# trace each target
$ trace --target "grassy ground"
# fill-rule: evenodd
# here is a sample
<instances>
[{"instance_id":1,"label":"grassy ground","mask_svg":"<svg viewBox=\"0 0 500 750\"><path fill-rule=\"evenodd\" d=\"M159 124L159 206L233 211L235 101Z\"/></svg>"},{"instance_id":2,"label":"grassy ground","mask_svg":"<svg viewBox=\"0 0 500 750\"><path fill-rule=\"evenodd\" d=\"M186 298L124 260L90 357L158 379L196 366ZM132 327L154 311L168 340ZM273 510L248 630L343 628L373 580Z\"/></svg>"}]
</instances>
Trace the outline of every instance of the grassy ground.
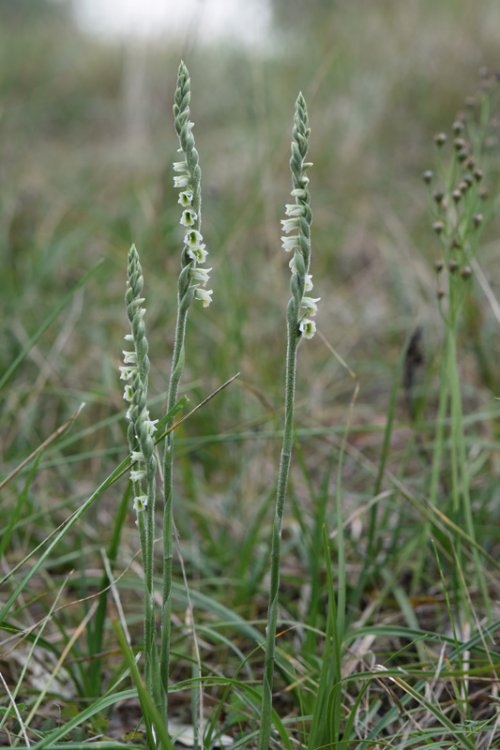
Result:
<instances>
[{"instance_id":1,"label":"grassy ground","mask_svg":"<svg viewBox=\"0 0 500 750\"><path fill-rule=\"evenodd\" d=\"M440 244L432 227L438 209L420 175L426 169L441 173L451 164L453 147L435 148L434 133L450 130L458 112L478 120L482 67L498 69L498 4L493 1L357 2L276 5L275 39L259 56L238 48L200 47L194 33L175 45L103 44L82 36L57 15L16 17L0 4L1 254L1 304L4 327L0 348L2 481L1 528L0 744L37 747L145 746L139 706L113 622L119 621L138 652L142 639L143 589L138 536L123 477L90 503L86 502L127 453L124 411L118 374L126 322L124 299L127 249L134 241L141 252L146 283L153 415L162 413L172 344L181 236L170 168L177 148L171 110L178 60L184 56L192 74L195 133L203 167L204 233L211 252L214 303L207 311L193 308L188 331L186 369L180 389L193 406L237 371L240 377L178 429L175 514L180 539L174 581L172 716L176 722L191 725L193 631L185 621L189 603L180 560L189 584L202 667L204 712L214 731L207 730L204 747L215 747L221 729L240 747L254 748L259 715L272 508L280 444L288 267L280 246L279 221L291 186L287 167L293 103L299 88L307 98L312 129L313 270L320 303L317 338L300 346L294 458L285 518L275 703L279 728L273 748L493 748L498 746L498 602L500 394L498 219L498 84L493 84L487 142L480 164L490 197L483 202L484 226L454 334L457 369L437 299ZM85 408L65 433L42 445L85 401ZM114 586L105 596L100 595L111 569ZM72 528L60 525L84 507Z\"/></svg>"}]
</instances>

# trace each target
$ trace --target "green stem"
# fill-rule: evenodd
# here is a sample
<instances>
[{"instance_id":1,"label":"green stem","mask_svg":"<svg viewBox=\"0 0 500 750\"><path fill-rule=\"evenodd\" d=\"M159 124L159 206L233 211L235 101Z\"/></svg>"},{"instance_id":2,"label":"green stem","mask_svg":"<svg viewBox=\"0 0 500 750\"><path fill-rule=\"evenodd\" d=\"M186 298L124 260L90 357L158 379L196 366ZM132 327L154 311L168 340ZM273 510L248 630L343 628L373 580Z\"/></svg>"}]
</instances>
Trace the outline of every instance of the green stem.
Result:
<instances>
[{"instance_id":1,"label":"green stem","mask_svg":"<svg viewBox=\"0 0 500 750\"><path fill-rule=\"evenodd\" d=\"M162 698L158 664L158 653L155 635L154 571L154 545L156 489L156 464L148 464L147 489L148 503L145 513L145 570L146 592L146 614L145 629L146 657L149 664L149 681L147 681L148 688L157 708L160 709L162 705Z\"/></svg>"},{"instance_id":2,"label":"green stem","mask_svg":"<svg viewBox=\"0 0 500 750\"><path fill-rule=\"evenodd\" d=\"M272 705L272 693L274 669L276 628L278 613L280 574L280 562L282 523L287 484L293 444L293 423L296 374L297 348L300 340L297 334L297 325L293 326L288 322L288 335L285 386L285 414L283 438L280 460L272 534L271 561L271 576L268 611L265 653L265 659L260 732L258 750L268 750L271 731Z\"/></svg>"},{"instance_id":3,"label":"green stem","mask_svg":"<svg viewBox=\"0 0 500 750\"><path fill-rule=\"evenodd\" d=\"M457 455L457 487L454 491L461 500L461 504L459 516L453 519L459 525L462 521L471 540L476 543L476 535L471 505L470 486L466 445L464 432L462 400L457 360L456 340L452 333L449 342L449 371L451 402L451 440L454 451ZM475 543L473 544L472 551L478 587L482 595L486 611L491 618L492 614L490 600L481 562L480 554ZM457 548L459 552L460 548L457 539Z\"/></svg>"},{"instance_id":4,"label":"green stem","mask_svg":"<svg viewBox=\"0 0 500 750\"><path fill-rule=\"evenodd\" d=\"M163 688L165 708L165 715L168 715L168 697L169 663L171 636L171 614L172 604L171 599L172 585L173 551L173 459L174 433L170 432L165 438L164 459L164 504L163 527L163 589L161 629L160 666L161 681ZM178 310L170 379L167 397L167 413L171 412L176 403L179 384L183 368L183 356L187 314L187 310L182 305L179 297ZM167 426L171 425L170 421Z\"/></svg>"}]
</instances>

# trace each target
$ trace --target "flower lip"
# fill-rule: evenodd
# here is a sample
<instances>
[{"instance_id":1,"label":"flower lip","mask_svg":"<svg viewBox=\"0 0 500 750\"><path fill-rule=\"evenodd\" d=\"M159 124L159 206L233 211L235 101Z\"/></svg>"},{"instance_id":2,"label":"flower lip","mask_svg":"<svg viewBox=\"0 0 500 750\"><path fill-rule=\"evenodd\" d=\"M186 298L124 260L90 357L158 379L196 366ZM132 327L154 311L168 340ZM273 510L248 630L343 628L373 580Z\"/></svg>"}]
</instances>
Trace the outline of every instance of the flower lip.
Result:
<instances>
[{"instance_id":1,"label":"flower lip","mask_svg":"<svg viewBox=\"0 0 500 750\"><path fill-rule=\"evenodd\" d=\"M198 267L191 270L191 278L192 282L205 286L209 279L209 275L212 269L213 268L200 268Z\"/></svg>"},{"instance_id":2,"label":"flower lip","mask_svg":"<svg viewBox=\"0 0 500 750\"><path fill-rule=\"evenodd\" d=\"M187 161L183 159L183 161L174 162L173 165L173 171L176 172L180 173L187 174L189 173Z\"/></svg>"},{"instance_id":3,"label":"flower lip","mask_svg":"<svg viewBox=\"0 0 500 750\"><path fill-rule=\"evenodd\" d=\"M197 219L197 213L191 209L187 209L183 211L180 221L180 224L186 227L192 227L195 223Z\"/></svg>"},{"instance_id":4,"label":"flower lip","mask_svg":"<svg viewBox=\"0 0 500 750\"><path fill-rule=\"evenodd\" d=\"M318 307L317 303L319 302L321 298L315 298L304 296L301 301L301 306L304 311L306 315L316 315Z\"/></svg>"},{"instance_id":5,"label":"flower lip","mask_svg":"<svg viewBox=\"0 0 500 750\"><path fill-rule=\"evenodd\" d=\"M300 321L299 325L299 329L304 338L309 339L313 338L316 332L316 325L315 321L305 318Z\"/></svg>"},{"instance_id":6,"label":"flower lip","mask_svg":"<svg viewBox=\"0 0 500 750\"><path fill-rule=\"evenodd\" d=\"M181 174L183 175L175 175L173 179L173 182L174 188L180 188L180 189L189 187L189 175Z\"/></svg>"},{"instance_id":7,"label":"flower lip","mask_svg":"<svg viewBox=\"0 0 500 750\"><path fill-rule=\"evenodd\" d=\"M188 249L187 254L193 261L200 263L204 263L208 254L208 252L205 248L204 242L201 246L197 247L192 247Z\"/></svg>"},{"instance_id":8,"label":"flower lip","mask_svg":"<svg viewBox=\"0 0 500 750\"><path fill-rule=\"evenodd\" d=\"M148 497L145 495L140 495L135 497L133 503L133 507L136 512L141 512L145 510L148 504Z\"/></svg>"},{"instance_id":9,"label":"flower lip","mask_svg":"<svg viewBox=\"0 0 500 750\"><path fill-rule=\"evenodd\" d=\"M129 351L123 350L123 360L125 365L129 364L133 365L137 365L137 355L135 351Z\"/></svg>"},{"instance_id":10,"label":"flower lip","mask_svg":"<svg viewBox=\"0 0 500 750\"><path fill-rule=\"evenodd\" d=\"M187 208L191 206L193 201L193 193L190 191L182 191L179 195L178 203L182 206L182 207Z\"/></svg>"},{"instance_id":11,"label":"flower lip","mask_svg":"<svg viewBox=\"0 0 500 750\"><path fill-rule=\"evenodd\" d=\"M282 230L286 233L293 231L299 228L299 224L298 217L292 217L292 218L281 220Z\"/></svg>"},{"instance_id":12,"label":"flower lip","mask_svg":"<svg viewBox=\"0 0 500 750\"><path fill-rule=\"evenodd\" d=\"M285 215L292 217L296 217L304 215L305 211L305 207L301 204L296 203L292 204L286 204L285 211Z\"/></svg>"},{"instance_id":13,"label":"flower lip","mask_svg":"<svg viewBox=\"0 0 500 750\"><path fill-rule=\"evenodd\" d=\"M123 395L123 399L127 402L132 402L133 398L133 395L132 388L131 384L127 383L125 386Z\"/></svg>"},{"instance_id":14,"label":"flower lip","mask_svg":"<svg viewBox=\"0 0 500 750\"><path fill-rule=\"evenodd\" d=\"M297 248L300 248L300 238L297 234L292 236L281 236L282 245L283 249L287 252L293 251Z\"/></svg>"},{"instance_id":15,"label":"flower lip","mask_svg":"<svg viewBox=\"0 0 500 750\"><path fill-rule=\"evenodd\" d=\"M120 372L120 380L126 381L131 380L136 371L136 367L124 366L120 366L119 370Z\"/></svg>"},{"instance_id":16,"label":"flower lip","mask_svg":"<svg viewBox=\"0 0 500 750\"><path fill-rule=\"evenodd\" d=\"M138 482L142 481L145 477L147 473L143 470L131 470L130 473L130 478L132 482Z\"/></svg>"},{"instance_id":17,"label":"flower lip","mask_svg":"<svg viewBox=\"0 0 500 750\"><path fill-rule=\"evenodd\" d=\"M212 300L213 290L205 290L198 287L195 290L195 298L202 301L203 307L207 307L211 304Z\"/></svg>"},{"instance_id":18,"label":"flower lip","mask_svg":"<svg viewBox=\"0 0 500 750\"><path fill-rule=\"evenodd\" d=\"M203 246L203 236L198 230L192 229L185 234L184 241L185 245L191 248L197 248Z\"/></svg>"},{"instance_id":19,"label":"flower lip","mask_svg":"<svg viewBox=\"0 0 500 750\"><path fill-rule=\"evenodd\" d=\"M311 274L306 274L305 276L304 291L308 292L312 291L313 287L312 276Z\"/></svg>"}]
</instances>

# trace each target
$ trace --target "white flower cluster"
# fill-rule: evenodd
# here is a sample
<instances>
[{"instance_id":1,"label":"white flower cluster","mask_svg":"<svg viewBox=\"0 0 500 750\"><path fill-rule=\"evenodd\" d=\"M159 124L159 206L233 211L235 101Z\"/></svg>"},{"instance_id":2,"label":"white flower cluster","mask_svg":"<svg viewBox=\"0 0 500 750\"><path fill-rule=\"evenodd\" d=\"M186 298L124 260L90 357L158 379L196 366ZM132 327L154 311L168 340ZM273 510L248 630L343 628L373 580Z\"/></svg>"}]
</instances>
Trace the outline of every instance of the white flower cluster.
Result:
<instances>
[{"instance_id":1,"label":"white flower cluster","mask_svg":"<svg viewBox=\"0 0 500 750\"><path fill-rule=\"evenodd\" d=\"M297 253L301 253L300 242L300 222L305 213L305 206L300 203L287 204L285 212L288 218L281 221L282 229L285 233L281 238L283 249L287 252L294 252L289 264L292 274L297 274L296 259ZM303 295L301 300L299 314L299 329L304 338L311 339L316 331L316 323L313 319L317 312L317 304L321 299ZM311 292L313 288L312 275L306 272L304 279L304 292ZM305 189L299 188L292 190L291 195L298 199L304 199L308 196Z\"/></svg>"},{"instance_id":2,"label":"white flower cluster","mask_svg":"<svg viewBox=\"0 0 500 750\"><path fill-rule=\"evenodd\" d=\"M130 472L130 478L134 486L134 500L133 507L138 512L144 511L148 503L148 498L144 490L143 484L146 477L146 459L140 447L138 432L139 426L152 438L155 432L158 420L151 420L148 409L145 405L137 415L136 403L137 389L143 389L138 368L137 353L134 346L134 351L123 350L124 365L120 367L120 379L125 381L123 399L130 404L125 415L131 426L134 436L135 450L131 450L130 454L133 467ZM135 344L133 334L126 334L125 341ZM145 308L139 307L136 313L143 317L145 312ZM137 300L139 304L145 300L141 298Z\"/></svg>"},{"instance_id":3,"label":"white flower cluster","mask_svg":"<svg viewBox=\"0 0 500 750\"><path fill-rule=\"evenodd\" d=\"M195 288L195 298L201 301L204 307L208 307L212 300L213 290L207 290L203 287L207 285L212 268L199 268L197 264L205 264L208 253L201 232L195 228L199 217L193 207L193 190L191 186L191 177L186 160L173 163L174 172L179 173L174 176L174 187L181 189L178 201L179 205L184 209L179 223L187 229L184 239L184 244L187 249L187 255L193 262L190 276L191 286Z\"/></svg>"}]
</instances>

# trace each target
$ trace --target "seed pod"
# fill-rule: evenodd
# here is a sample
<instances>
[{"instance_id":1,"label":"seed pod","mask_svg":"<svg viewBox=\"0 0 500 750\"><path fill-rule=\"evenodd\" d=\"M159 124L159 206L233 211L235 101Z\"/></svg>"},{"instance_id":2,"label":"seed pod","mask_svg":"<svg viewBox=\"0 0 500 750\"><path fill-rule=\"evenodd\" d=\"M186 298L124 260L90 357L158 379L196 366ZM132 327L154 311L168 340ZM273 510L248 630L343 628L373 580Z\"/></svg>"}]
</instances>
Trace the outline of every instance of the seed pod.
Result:
<instances>
[{"instance_id":1,"label":"seed pod","mask_svg":"<svg viewBox=\"0 0 500 750\"><path fill-rule=\"evenodd\" d=\"M470 278L472 274L472 269L467 265L461 269L460 274L463 279L466 280Z\"/></svg>"},{"instance_id":2,"label":"seed pod","mask_svg":"<svg viewBox=\"0 0 500 750\"><path fill-rule=\"evenodd\" d=\"M432 224L432 228L434 231L438 236L442 234L444 230L444 223L441 221L437 221Z\"/></svg>"},{"instance_id":3,"label":"seed pod","mask_svg":"<svg viewBox=\"0 0 500 750\"><path fill-rule=\"evenodd\" d=\"M445 133L441 132L442 133L439 133L434 136L434 140L435 144L439 147L441 147L446 143L447 139L447 137Z\"/></svg>"},{"instance_id":4,"label":"seed pod","mask_svg":"<svg viewBox=\"0 0 500 750\"><path fill-rule=\"evenodd\" d=\"M423 172L422 177L423 181L427 184L430 184L433 178L433 173L431 170L427 170Z\"/></svg>"}]
</instances>

